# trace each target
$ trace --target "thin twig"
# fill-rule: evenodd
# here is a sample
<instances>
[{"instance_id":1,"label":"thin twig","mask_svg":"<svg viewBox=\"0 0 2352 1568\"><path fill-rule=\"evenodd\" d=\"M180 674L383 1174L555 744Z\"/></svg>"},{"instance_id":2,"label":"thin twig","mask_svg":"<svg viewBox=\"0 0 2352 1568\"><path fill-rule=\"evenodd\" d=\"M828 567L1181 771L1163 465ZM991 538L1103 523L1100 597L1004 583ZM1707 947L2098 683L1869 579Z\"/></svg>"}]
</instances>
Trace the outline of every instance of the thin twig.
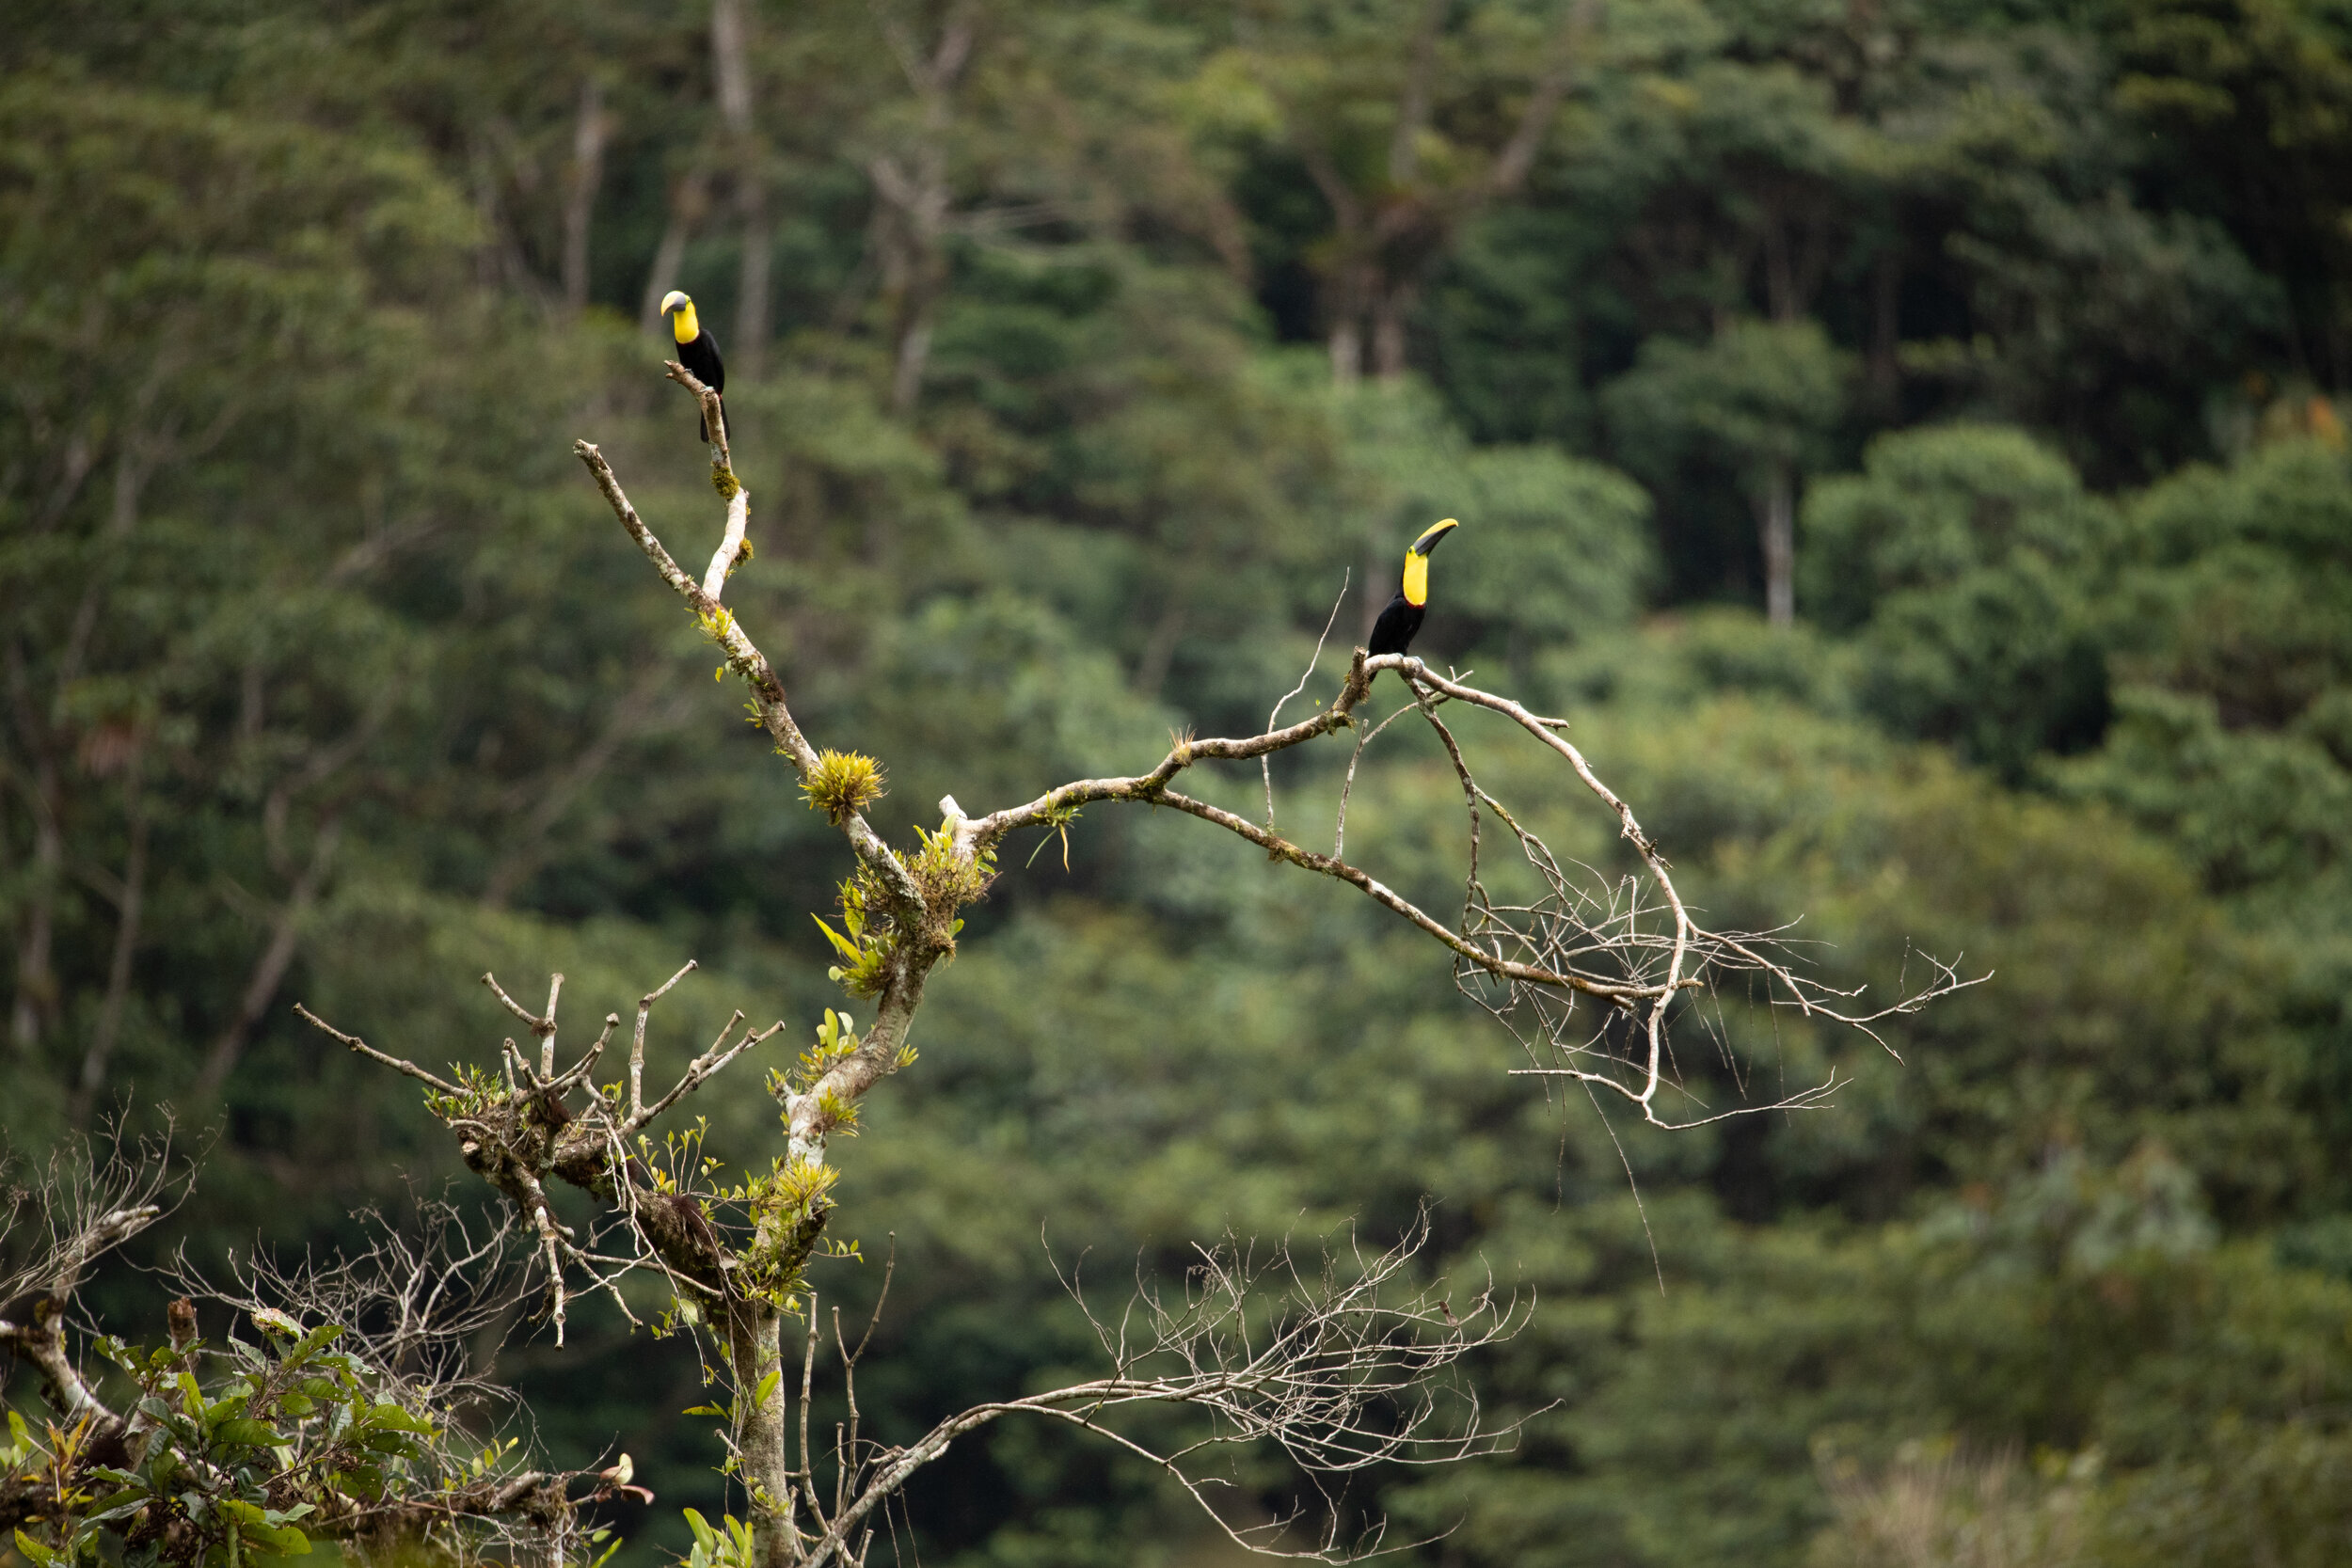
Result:
<instances>
[{"instance_id":1,"label":"thin twig","mask_svg":"<svg viewBox=\"0 0 2352 1568\"><path fill-rule=\"evenodd\" d=\"M368 1045L356 1036L348 1035L325 1022L298 1002L294 1008L294 1012L315 1027L339 1040L354 1052L426 1084L444 1094L454 1096L463 1093L460 1087L404 1059L389 1055Z\"/></svg>"},{"instance_id":2,"label":"thin twig","mask_svg":"<svg viewBox=\"0 0 2352 1568\"><path fill-rule=\"evenodd\" d=\"M698 965L691 958L673 976L655 990L641 997L637 1012L630 1056L628 1117L633 1121L643 1114L642 1088L644 1051L649 1015L653 1006Z\"/></svg>"},{"instance_id":3,"label":"thin twig","mask_svg":"<svg viewBox=\"0 0 2352 1568\"><path fill-rule=\"evenodd\" d=\"M1301 694L1318 668L1325 642L1346 594L1353 568L1343 571L1343 584L1325 626L1320 634L1310 664L1302 673L1297 683L1274 705L1266 723L1268 732L1276 728L1281 709L1287 703ZM1270 756L1261 756L1261 765L1266 813L1264 825L1270 832L1275 828L1275 817L1270 771Z\"/></svg>"}]
</instances>

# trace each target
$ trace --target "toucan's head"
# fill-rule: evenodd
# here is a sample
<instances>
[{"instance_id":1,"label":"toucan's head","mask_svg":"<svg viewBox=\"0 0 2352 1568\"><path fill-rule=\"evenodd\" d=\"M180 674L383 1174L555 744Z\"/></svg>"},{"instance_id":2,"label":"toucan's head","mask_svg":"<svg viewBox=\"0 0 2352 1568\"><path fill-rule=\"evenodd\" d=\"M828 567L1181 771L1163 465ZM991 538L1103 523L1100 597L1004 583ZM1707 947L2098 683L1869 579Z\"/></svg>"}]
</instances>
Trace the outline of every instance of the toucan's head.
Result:
<instances>
[{"instance_id":1,"label":"toucan's head","mask_svg":"<svg viewBox=\"0 0 2352 1568\"><path fill-rule=\"evenodd\" d=\"M666 315L675 312L673 326L675 341L680 343L691 342L701 332L694 306L690 296L681 291L673 290L665 295L660 305L660 312Z\"/></svg>"},{"instance_id":2,"label":"toucan's head","mask_svg":"<svg viewBox=\"0 0 2352 1568\"><path fill-rule=\"evenodd\" d=\"M1418 606L1426 604L1428 575L1428 555L1454 530L1459 526L1458 519L1448 518L1440 521L1422 533L1407 549L1404 566L1402 593L1408 603Z\"/></svg>"}]
</instances>

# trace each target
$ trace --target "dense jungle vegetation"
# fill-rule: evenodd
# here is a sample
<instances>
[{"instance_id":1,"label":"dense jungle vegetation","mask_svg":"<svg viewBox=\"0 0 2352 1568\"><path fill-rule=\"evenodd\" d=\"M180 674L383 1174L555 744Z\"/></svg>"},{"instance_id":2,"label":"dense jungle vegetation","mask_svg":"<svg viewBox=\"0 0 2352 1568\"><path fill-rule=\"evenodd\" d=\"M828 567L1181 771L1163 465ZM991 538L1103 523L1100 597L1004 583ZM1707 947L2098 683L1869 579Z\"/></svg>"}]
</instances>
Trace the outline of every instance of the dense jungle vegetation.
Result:
<instances>
[{"instance_id":1,"label":"dense jungle vegetation","mask_svg":"<svg viewBox=\"0 0 2352 1568\"><path fill-rule=\"evenodd\" d=\"M1671 852L1694 901L1755 926L1798 917L1830 974L1891 987L1915 949L1994 975L1869 1043L1804 1025L1684 1040L1691 1101L1850 1072L1834 1108L1657 1135L1517 1078L1512 1041L1453 991L1443 955L1364 903L1170 814L1089 812L1060 839L1014 845L918 1029L924 1069L886 1085L840 1160L866 1263L828 1263L824 1289L862 1304L896 1246L867 1418L905 1428L1082 1365L1091 1346L1045 1251L1112 1275L1216 1236L1395 1230L1427 1201L1443 1251L1538 1296L1533 1325L1478 1370L1493 1410L1542 1410L1509 1457L1377 1482L1375 1501L1443 1564L2312 1563L2352 1560L2352 466L2337 398L2352 380L2352 12L2336 0L20 0L0 38L0 912L9 948L1 1125L23 1158L118 1116L210 1146L165 1245L317 1247L465 1174L411 1092L299 1025L293 1002L436 1063L513 1030L473 977L555 970L597 1015L699 958L659 1052L680 1061L747 995L804 1029L840 998L817 928L849 865L570 456L575 436L604 442L655 525L692 532L715 514L652 305L683 287L727 350L735 461L758 501L731 604L787 672L809 733L884 760L890 831L1157 759L1172 728L1247 735L1306 666L1344 578L1337 638L1357 639L1419 528L1458 515L1417 651L1556 712ZM1223 1560L1152 1473L1071 1433L1004 1427L928 1474L910 1499L924 1561L1024 1568ZM676 1508L720 1497L691 1353L581 1310L566 1351L527 1338L498 1362L564 1463L626 1447L660 1503L612 1507L634 1564L685 1548ZM1366 755L1348 843L1438 908L1457 897L1455 783L1431 737L1400 726ZM705 1104L714 1151L747 1159L773 1110L750 1094ZM1329 795L1334 759L1278 773L1298 813ZM152 1314L153 1287L121 1269L107 1299Z\"/></svg>"}]
</instances>

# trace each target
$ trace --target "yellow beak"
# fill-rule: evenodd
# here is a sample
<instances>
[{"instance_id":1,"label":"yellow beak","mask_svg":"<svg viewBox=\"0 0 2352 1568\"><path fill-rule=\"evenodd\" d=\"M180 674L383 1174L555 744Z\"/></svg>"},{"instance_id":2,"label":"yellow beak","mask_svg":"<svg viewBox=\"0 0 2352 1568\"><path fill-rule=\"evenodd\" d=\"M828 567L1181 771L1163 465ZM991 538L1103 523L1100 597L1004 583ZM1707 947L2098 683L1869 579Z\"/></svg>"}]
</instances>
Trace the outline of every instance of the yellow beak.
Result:
<instances>
[{"instance_id":1,"label":"yellow beak","mask_svg":"<svg viewBox=\"0 0 2352 1568\"><path fill-rule=\"evenodd\" d=\"M1426 557L1449 531L1460 526L1457 519L1448 518L1439 521L1419 537L1408 549L1410 554Z\"/></svg>"}]
</instances>

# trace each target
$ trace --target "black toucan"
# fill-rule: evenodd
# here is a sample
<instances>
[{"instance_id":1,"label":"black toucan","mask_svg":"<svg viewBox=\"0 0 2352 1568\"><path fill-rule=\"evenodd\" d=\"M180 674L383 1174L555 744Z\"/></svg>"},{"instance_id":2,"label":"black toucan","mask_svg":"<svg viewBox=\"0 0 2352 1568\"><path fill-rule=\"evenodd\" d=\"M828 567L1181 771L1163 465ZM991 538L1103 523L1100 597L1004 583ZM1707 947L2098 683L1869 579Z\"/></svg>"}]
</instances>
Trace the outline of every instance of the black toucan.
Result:
<instances>
[{"instance_id":1,"label":"black toucan","mask_svg":"<svg viewBox=\"0 0 2352 1568\"><path fill-rule=\"evenodd\" d=\"M673 291L662 299L660 309L666 315L675 312L673 323L674 339L678 346L678 363L715 392L724 392L724 367L714 337L700 325L693 302L684 292ZM707 445L712 441L706 420L697 422L701 438ZM722 409L722 434L725 433Z\"/></svg>"},{"instance_id":2,"label":"black toucan","mask_svg":"<svg viewBox=\"0 0 2352 1568\"><path fill-rule=\"evenodd\" d=\"M1400 589L1375 621L1366 650L1372 655L1404 654L1424 620L1428 585L1428 556L1449 532L1459 526L1457 519L1442 519L1416 539L1406 554Z\"/></svg>"}]
</instances>

